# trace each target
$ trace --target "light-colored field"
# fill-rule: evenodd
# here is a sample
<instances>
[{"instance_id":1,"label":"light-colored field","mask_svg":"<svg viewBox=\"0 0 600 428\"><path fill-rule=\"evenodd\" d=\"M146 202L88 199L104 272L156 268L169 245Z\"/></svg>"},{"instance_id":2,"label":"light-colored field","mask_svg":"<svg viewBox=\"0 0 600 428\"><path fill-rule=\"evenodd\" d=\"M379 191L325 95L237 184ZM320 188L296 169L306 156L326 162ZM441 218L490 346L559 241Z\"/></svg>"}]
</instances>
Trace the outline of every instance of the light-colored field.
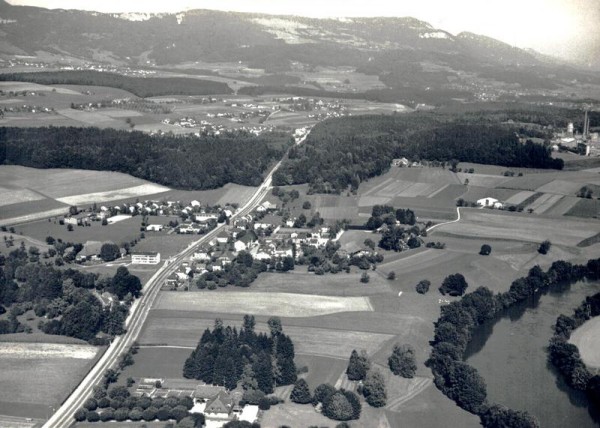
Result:
<instances>
[{"instance_id":1,"label":"light-colored field","mask_svg":"<svg viewBox=\"0 0 600 428\"><path fill-rule=\"evenodd\" d=\"M22 82L0 82L0 90L3 90L4 92L15 91L13 92L21 91L44 92L50 92L54 91L61 94L76 95L80 95L80 93L69 89L63 88L56 86L48 86L34 83Z\"/></svg>"},{"instance_id":2,"label":"light-colored field","mask_svg":"<svg viewBox=\"0 0 600 428\"><path fill-rule=\"evenodd\" d=\"M192 293L161 293L155 304L156 309L168 309L186 311L202 311L239 314L248 313L259 315L270 315L275 316L298 317L314 316L349 311L372 311L373 309L367 297L336 297L317 295L301 295L289 293L253 293L232 291L228 292L215 292L207 291Z\"/></svg>"},{"instance_id":3,"label":"light-colored field","mask_svg":"<svg viewBox=\"0 0 600 428\"><path fill-rule=\"evenodd\" d=\"M532 210L537 214L541 214L549 209L563 198L563 196L559 194L544 194L530 204L525 207L525 210Z\"/></svg>"},{"instance_id":4,"label":"light-colored field","mask_svg":"<svg viewBox=\"0 0 600 428\"><path fill-rule=\"evenodd\" d=\"M56 199L59 201L66 204L73 205L99 203L114 201L123 199L134 198L140 196L151 195L165 192L171 189L157 184L147 183L138 186L111 191L99 192L85 194L65 197Z\"/></svg>"},{"instance_id":5,"label":"light-colored field","mask_svg":"<svg viewBox=\"0 0 600 428\"><path fill-rule=\"evenodd\" d=\"M575 246L578 242L595 234L595 230L592 223L561 219L560 221L536 217L528 217L523 215L505 214L496 213L490 210L464 210L461 221L439 227L434 233L443 232L455 235L470 237L504 239L533 242L541 242L548 239L554 244L571 246Z\"/></svg>"},{"instance_id":6,"label":"light-colored field","mask_svg":"<svg viewBox=\"0 0 600 428\"><path fill-rule=\"evenodd\" d=\"M100 192L117 190L147 184L147 181L133 177L129 175L115 172L106 172L70 169L39 169L8 165L1 165L0 170L0 182L19 188L32 189L51 198L60 198L90 193L89 191Z\"/></svg>"},{"instance_id":7,"label":"light-colored field","mask_svg":"<svg viewBox=\"0 0 600 428\"><path fill-rule=\"evenodd\" d=\"M577 346L582 359L588 368L600 369L600 317L594 317L572 332L569 342Z\"/></svg>"},{"instance_id":8,"label":"light-colored field","mask_svg":"<svg viewBox=\"0 0 600 428\"><path fill-rule=\"evenodd\" d=\"M95 126L111 126L115 120L99 111L87 111L72 109L63 109L56 111L61 115L70 119L78 121L88 125Z\"/></svg>"},{"instance_id":9,"label":"light-colored field","mask_svg":"<svg viewBox=\"0 0 600 428\"><path fill-rule=\"evenodd\" d=\"M28 343L4 342L0 348L0 358L22 358L26 359L49 358L93 359L96 355L98 348L92 346L80 345L71 345L48 343Z\"/></svg>"},{"instance_id":10,"label":"light-colored field","mask_svg":"<svg viewBox=\"0 0 600 428\"><path fill-rule=\"evenodd\" d=\"M579 200L580 199L576 197L565 196L548 210L544 213L547 215L560 216L564 215L576 205Z\"/></svg>"},{"instance_id":11,"label":"light-colored field","mask_svg":"<svg viewBox=\"0 0 600 428\"><path fill-rule=\"evenodd\" d=\"M58 406L78 383L92 364L98 348L79 345L47 345L33 343L29 344L19 344L8 347L11 351L0 354L0 383L2 387L0 391L0 413L12 416L22 416L40 418L47 418L52 408ZM2 343L0 349L7 348L6 344Z\"/></svg>"},{"instance_id":12,"label":"light-colored field","mask_svg":"<svg viewBox=\"0 0 600 428\"><path fill-rule=\"evenodd\" d=\"M505 200L506 203L510 205L516 205L520 204L526 200L528 198L535 194L537 192L531 191L522 191Z\"/></svg>"},{"instance_id":13,"label":"light-colored field","mask_svg":"<svg viewBox=\"0 0 600 428\"><path fill-rule=\"evenodd\" d=\"M460 173L460 172L456 174L459 178L463 184L468 178L470 185L485 187L490 187L488 188L496 187L504 183L510 179L510 178L502 176L485 174L469 173Z\"/></svg>"},{"instance_id":14,"label":"light-colored field","mask_svg":"<svg viewBox=\"0 0 600 428\"><path fill-rule=\"evenodd\" d=\"M28 202L44 199L44 196L37 193L31 190L27 189L16 189L12 188L0 187L0 207L17 203Z\"/></svg>"},{"instance_id":15,"label":"light-colored field","mask_svg":"<svg viewBox=\"0 0 600 428\"><path fill-rule=\"evenodd\" d=\"M554 180L542 186L535 190L544 193L550 193L571 196L576 194L576 192L583 186L579 183L570 181L560 180Z\"/></svg>"}]
</instances>

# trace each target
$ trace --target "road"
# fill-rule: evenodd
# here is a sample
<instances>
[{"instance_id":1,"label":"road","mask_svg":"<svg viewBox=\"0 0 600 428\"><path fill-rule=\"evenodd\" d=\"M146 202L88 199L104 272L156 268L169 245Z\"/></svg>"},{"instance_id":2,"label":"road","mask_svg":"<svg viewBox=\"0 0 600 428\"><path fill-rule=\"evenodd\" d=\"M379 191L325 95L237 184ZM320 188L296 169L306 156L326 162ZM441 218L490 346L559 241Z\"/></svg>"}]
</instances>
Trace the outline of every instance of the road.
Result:
<instances>
[{"instance_id":1,"label":"road","mask_svg":"<svg viewBox=\"0 0 600 428\"><path fill-rule=\"evenodd\" d=\"M101 358L53 416L44 424L43 428L67 428L74 422L73 415L92 394L94 386L99 384L105 372L110 368L115 367L119 356L128 350L139 335L150 309L160 290L161 286L172 273L177 270L182 261L192 255L200 245L208 242L223 230L227 228L226 224L220 224L214 229L191 244L184 250L175 256L164 262L163 266L148 280L144 287L142 296L134 302L130 310L130 314L126 322L127 333L116 337ZM274 173L280 166L287 154L271 170L251 198L232 216L231 221L237 217L246 215L256 208L269 191ZM302 143L307 137L309 132L296 142L296 145Z\"/></svg>"}]
</instances>

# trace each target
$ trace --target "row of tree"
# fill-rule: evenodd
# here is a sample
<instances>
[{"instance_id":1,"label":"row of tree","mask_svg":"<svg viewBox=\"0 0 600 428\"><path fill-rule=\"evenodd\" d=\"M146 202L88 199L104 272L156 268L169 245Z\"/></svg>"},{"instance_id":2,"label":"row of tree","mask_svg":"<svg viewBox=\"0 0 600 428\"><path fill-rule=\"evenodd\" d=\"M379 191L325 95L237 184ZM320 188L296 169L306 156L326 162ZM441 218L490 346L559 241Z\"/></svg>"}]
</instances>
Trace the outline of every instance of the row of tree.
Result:
<instances>
[{"instance_id":1,"label":"row of tree","mask_svg":"<svg viewBox=\"0 0 600 428\"><path fill-rule=\"evenodd\" d=\"M108 129L67 127L27 128L3 127L0 131L0 163L12 164L38 168L71 168L122 172L144 179L171 187L186 189L207 189L220 187L230 182L244 185L257 186L262 182L262 175L271 164L282 156L289 141L289 135L277 132L265 133L258 137L245 132L225 133L221 135L191 136L153 136L137 131L131 132Z\"/></svg>"},{"instance_id":2,"label":"row of tree","mask_svg":"<svg viewBox=\"0 0 600 428\"><path fill-rule=\"evenodd\" d=\"M592 406L600 406L600 375L591 373L582 360L577 346L568 342L573 331L592 318L600 315L600 292L586 298L573 312L571 316L560 314L554 326L554 334L550 341L548 348L548 359L557 369L567 384L573 388L586 392ZM600 259L588 262L588 268L600 273Z\"/></svg>"},{"instance_id":3,"label":"row of tree","mask_svg":"<svg viewBox=\"0 0 600 428\"><path fill-rule=\"evenodd\" d=\"M291 401L300 404L311 404L315 406L321 406L322 414L331 419L343 421L359 419L362 410L359 397L354 392L341 389L339 390L328 384L322 384L316 387L312 395L307 382L303 379L298 379L295 383L290 396Z\"/></svg>"},{"instance_id":4,"label":"row of tree","mask_svg":"<svg viewBox=\"0 0 600 428\"><path fill-rule=\"evenodd\" d=\"M441 314L436 323L432 351L427 363L433 372L435 385L446 395L464 409L480 416L483 425L487 427L506 426L508 422L525 427L538 427L539 424L535 418L525 412L518 412L488 403L485 381L474 368L463 362L464 353L475 329L507 308L530 297L556 283L577 281L583 278L597 279L600 275L600 259L588 261L587 265L576 265L563 261L555 261L545 273L539 266L532 267L527 276L515 280L511 285L509 291L495 295L486 287L479 287L474 292L464 295L462 299L441 307Z\"/></svg>"},{"instance_id":5,"label":"row of tree","mask_svg":"<svg viewBox=\"0 0 600 428\"><path fill-rule=\"evenodd\" d=\"M242 387L247 390L259 390L267 394L271 394L276 386L292 384L296 381L296 367L294 361L294 346L290 338L283 333L280 319L274 316L268 320L270 335L255 332L255 320L253 316L245 315L242 328L239 333L235 327L225 327L220 319L216 320L213 330L206 329L201 338L196 348L186 360L183 369L184 378L198 379L210 384L224 385L227 389L233 389L241 382Z\"/></svg>"}]
</instances>

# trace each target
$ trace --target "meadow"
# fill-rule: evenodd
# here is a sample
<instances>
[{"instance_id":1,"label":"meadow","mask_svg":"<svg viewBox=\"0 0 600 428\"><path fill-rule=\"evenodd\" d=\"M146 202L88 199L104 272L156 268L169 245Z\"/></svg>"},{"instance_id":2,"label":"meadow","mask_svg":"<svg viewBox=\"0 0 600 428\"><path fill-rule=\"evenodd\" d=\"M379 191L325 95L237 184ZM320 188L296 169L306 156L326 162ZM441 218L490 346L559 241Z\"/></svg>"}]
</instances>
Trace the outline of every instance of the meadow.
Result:
<instances>
[{"instance_id":1,"label":"meadow","mask_svg":"<svg viewBox=\"0 0 600 428\"><path fill-rule=\"evenodd\" d=\"M302 295L290 293L253 293L233 291L221 292L199 291L194 293L161 293L155 304L156 309L166 309L186 311L207 311L221 313L249 313L259 315L288 316L288 317L313 316L331 313L350 311L371 311L372 307L366 297L334 297L318 295Z\"/></svg>"},{"instance_id":2,"label":"meadow","mask_svg":"<svg viewBox=\"0 0 600 428\"><path fill-rule=\"evenodd\" d=\"M0 413L5 415L21 417L31 417L45 419L52 413L52 409L57 407L77 385L82 377L93 364L100 349L86 345L66 345L35 343L3 343L0 349L0 382L3 386L0 396Z\"/></svg>"},{"instance_id":3,"label":"meadow","mask_svg":"<svg viewBox=\"0 0 600 428\"><path fill-rule=\"evenodd\" d=\"M591 369L600 369L600 342L598 339L600 332L600 317L594 317L572 332L569 342L578 347L580 355L587 367Z\"/></svg>"}]
</instances>

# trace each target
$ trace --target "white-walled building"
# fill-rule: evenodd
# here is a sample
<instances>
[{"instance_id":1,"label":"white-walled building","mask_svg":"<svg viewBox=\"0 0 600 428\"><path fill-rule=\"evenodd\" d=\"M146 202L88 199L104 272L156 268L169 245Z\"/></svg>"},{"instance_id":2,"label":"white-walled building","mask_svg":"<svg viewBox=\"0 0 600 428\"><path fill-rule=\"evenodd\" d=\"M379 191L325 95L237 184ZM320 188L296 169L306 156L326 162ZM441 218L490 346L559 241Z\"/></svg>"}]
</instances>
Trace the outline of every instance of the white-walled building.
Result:
<instances>
[{"instance_id":1,"label":"white-walled building","mask_svg":"<svg viewBox=\"0 0 600 428\"><path fill-rule=\"evenodd\" d=\"M132 253L132 264L156 264L160 263L160 253L154 252L140 252L138 253Z\"/></svg>"}]
</instances>

